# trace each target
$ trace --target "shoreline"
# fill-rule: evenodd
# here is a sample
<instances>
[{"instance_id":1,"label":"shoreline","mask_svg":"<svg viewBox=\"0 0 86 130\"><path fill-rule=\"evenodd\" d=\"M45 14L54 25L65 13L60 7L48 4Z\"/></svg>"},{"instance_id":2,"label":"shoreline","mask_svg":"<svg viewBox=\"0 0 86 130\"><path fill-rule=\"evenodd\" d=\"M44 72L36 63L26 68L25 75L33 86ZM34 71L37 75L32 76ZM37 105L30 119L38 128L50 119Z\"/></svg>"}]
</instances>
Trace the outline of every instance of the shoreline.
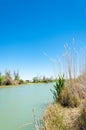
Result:
<instances>
[{"instance_id":1,"label":"shoreline","mask_svg":"<svg viewBox=\"0 0 86 130\"><path fill-rule=\"evenodd\" d=\"M43 84L54 83L54 81L52 82L48 82L44 83L44 82L32 83L27 83L21 84L9 85L4 85L0 86L0 90L2 88L6 88L19 87L23 87L24 85L29 86L27 85L32 85Z\"/></svg>"}]
</instances>

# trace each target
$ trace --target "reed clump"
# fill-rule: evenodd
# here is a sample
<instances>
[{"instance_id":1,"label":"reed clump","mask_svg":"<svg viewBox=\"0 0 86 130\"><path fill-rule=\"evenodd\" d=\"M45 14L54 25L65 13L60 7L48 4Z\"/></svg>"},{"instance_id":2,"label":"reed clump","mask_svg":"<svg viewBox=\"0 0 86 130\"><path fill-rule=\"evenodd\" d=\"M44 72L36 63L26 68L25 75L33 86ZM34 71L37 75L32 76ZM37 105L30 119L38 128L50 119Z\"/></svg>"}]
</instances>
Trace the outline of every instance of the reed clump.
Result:
<instances>
[{"instance_id":1,"label":"reed clump","mask_svg":"<svg viewBox=\"0 0 86 130\"><path fill-rule=\"evenodd\" d=\"M67 45L65 46L66 50L64 58L63 62L64 61L65 61L60 67L63 71L65 80L64 87L62 87L62 88L59 94L58 95L58 90L53 93L56 100L56 102L54 102L54 105L49 106L46 111L44 115L43 121L44 125L43 124L44 128L43 130L86 130L86 56L85 49L83 49L83 53L79 54L77 50L74 48L71 49L71 51ZM61 68L62 66L63 64L63 68Z\"/></svg>"}]
</instances>

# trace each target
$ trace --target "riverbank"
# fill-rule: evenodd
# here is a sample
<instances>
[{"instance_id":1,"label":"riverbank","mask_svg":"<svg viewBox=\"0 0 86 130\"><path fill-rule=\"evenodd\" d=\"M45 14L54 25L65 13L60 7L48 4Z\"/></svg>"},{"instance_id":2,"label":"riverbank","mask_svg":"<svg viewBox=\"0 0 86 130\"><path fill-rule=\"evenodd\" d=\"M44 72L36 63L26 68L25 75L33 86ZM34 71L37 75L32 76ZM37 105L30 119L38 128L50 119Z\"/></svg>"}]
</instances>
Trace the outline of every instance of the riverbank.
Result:
<instances>
[{"instance_id":1,"label":"riverbank","mask_svg":"<svg viewBox=\"0 0 86 130\"><path fill-rule=\"evenodd\" d=\"M69 81L65 83L65 84L59 96L57 96L57 101L53 104L55 105L49 105L44 114L43 121L43 129L41 130L54 130L52 129L57 130L57 129L60 130L86 130L86 77L85 75L83 79L83 75L76 80L70 80L70 83ZM54 93L55 95L55 90ZM58 90L57 88L56 90ZM57 84L58 86L58 83Z\"/></svg>"},{"instance_id":2,"label":"riverbank","mask_svg":"<svg viewBox=\"0 0 86 130\"><path fill-rule=\"evenodd\" d=\"M80 130L81 124L82 126L82 130L86 130L85 128L86 128L84 123L83 120L86 122L83 118L82 116L81 118L81 114L83 111L83 106L83 105L78 106L80 107L74 108L67 108L67 107L65 108L63 107L59 104L54 104L53 106L51 105L50 104L45 112L43 119L44 123L44 127L43 130L54 130L52 129L57 130L57 129L60 130ZM85 109L84 116L86 116L86 108L84 108Z\"/></svg>"},{"instance_id":3,"label":"riverbank","mask_svg":"<svg viewBox=\"0 0 86 130\"><path fill-rule=\"evenodd\" d=\"M0 86L0 88L6 88L17 87L21 87L31 85L36 85L39 84L37 85L43 84L56 83L54 82L50 82L44 83L46 82L41 82L35 83L31 82L29 83L20 84L10 85L6 85Z\"/></svg>"}]
</instances>

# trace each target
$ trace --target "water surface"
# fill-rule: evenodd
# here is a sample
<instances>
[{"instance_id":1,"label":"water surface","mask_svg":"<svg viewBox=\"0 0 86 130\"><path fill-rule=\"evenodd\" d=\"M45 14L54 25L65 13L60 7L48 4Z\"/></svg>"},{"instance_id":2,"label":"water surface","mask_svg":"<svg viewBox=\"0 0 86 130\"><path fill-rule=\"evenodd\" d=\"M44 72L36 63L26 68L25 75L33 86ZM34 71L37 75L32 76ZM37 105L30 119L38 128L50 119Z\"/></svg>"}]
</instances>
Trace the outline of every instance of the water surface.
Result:
<instances>
[{"instance_id":1,"label":"water surface","mask_svg":"<svg viewBox=\"0 0 86 130\"><path fill-rule=\"evenodd\" d=\"M19 87L5 88L1 88L0 91L0 130L35 130L34 125L30 125L22 127L20 127L24 124L29 123L33 123L34 121L34 115L35 113L35 117L37 121L38 120L43 116L43 113L45 109L46 108L48 103L53 101L52 94L50 91L50 90L53 86L53 84L51 83L47 84L41 84L31 85ZM33 110L34 108L34 113L33 113L32 109Z\"/></svg>"}]
</instances>

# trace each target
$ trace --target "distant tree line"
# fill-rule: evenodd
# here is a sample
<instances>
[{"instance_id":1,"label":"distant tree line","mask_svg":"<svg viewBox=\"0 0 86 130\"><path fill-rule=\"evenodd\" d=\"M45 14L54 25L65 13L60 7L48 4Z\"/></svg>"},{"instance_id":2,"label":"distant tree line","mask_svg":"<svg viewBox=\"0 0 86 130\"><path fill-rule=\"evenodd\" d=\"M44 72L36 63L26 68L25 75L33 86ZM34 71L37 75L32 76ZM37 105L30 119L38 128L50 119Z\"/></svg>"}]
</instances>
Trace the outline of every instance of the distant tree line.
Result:
<instances>
[{"instance_id":1,"label":"distant tree line","mask_svg":"<svg viewBox=\"0 0 86 130\"><path fill-rule=\"evenodd\" d=\"M22 84L24 82L21 78L20 80L19 71L14 71L14 72L12 77L10 70L6 70L4 76L0 71L0 86L5 85L11 85Z\"/></svg>"},{"instance_id":2,"label":"distant tree line","mask_svg":"<svg viewBox=\"0 0 86 130\"><path fill-rule=\"evenodd\" d=\"M54 77L47 78L49 77L43 76L37 76L33 77L32 81L28 80L24 81L24 80L20 78L19 71L14 71L12 74L10 70L6 70L4 74L2 74L1 70L0 73L0 86L9 85L14 85L26 83L46 83L55 81L56 80L52 78Z\"/></svg>"},{"instance_id":3,"label":"distant tree line","mask_svg":"<svg viewBox=\"0 0 86 130\"><path fill-rule=\"evenodd\" d=\"M48 78L49 77L43 76L41 77L40 75L39 77L37 76L35 77L33 77L33 83L37 83L41 82L45 83L52 82L54 81L52 77Z\"/></svg>"}]
</instances>

